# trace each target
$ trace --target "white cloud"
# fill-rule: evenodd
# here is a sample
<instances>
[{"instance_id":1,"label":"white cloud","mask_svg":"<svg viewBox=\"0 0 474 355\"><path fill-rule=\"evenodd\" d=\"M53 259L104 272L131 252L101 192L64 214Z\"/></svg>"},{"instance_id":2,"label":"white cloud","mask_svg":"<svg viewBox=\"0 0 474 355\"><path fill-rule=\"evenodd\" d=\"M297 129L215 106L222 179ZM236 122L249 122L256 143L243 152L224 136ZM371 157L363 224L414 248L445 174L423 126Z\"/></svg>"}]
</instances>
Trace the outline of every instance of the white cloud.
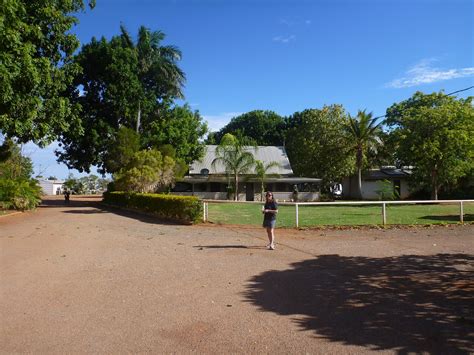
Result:
<instances>
[{"instance_id":1,"label":"white cloud","mask_svg":"<svg viewBox=\"0 0 474 355\"><path fill-rule=\"evenodd\" d=\"M403 88L416 86L458 78L474 76L474 67L470 67L454 69L442 69L433 67L432 64L437 59L423 59L408 70L403 77L394 80L386 84L385 87L398 88Z\"/></svg>"},{"instance_id":2,"label":"white cloud","mask_svg":"<svg viewBox=\"0 0 474 355\"><path fill-rule=\"evenodd\" d=\"M296 37L295 35L291 35L289 36L277 36L273 38L273 40L274 42L285 43L285 44L290 42L296 39Z\"/></svg>"},{"instance_id":3,"label":"white cloud","mask_svg":"<svg viewBox=\"0 0 474 355\"><path fill-rule=\"evenodd\" d=\"M242 114L242 112L226 112L228 113L224 113L216 115L202 115L205 121L207 121L209 128L210 131L217 131L219 130L227 124L228 124L231 119L238 116Z\"/></svg>"}]
</instances>

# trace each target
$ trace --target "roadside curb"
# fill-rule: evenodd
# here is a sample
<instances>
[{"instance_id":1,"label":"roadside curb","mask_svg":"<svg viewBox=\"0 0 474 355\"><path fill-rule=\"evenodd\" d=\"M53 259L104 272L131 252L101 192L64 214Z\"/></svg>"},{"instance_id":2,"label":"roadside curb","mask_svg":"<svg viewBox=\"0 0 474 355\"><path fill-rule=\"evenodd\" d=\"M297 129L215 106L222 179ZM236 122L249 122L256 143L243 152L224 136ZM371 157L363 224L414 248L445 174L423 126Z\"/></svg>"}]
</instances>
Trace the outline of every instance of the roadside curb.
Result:
<instances>
[{"instance_id":1,"label":"roadside curb","mask_svg":"<svg viewBox=\"0 0 474 355\"><path fill-rule=\"evenodd\" d=\"M14 212L3 215L0 215L0 218L8 217L11 216L23 213L25 212L19 211L16 212Z\"/></svg>"}]
</instances>

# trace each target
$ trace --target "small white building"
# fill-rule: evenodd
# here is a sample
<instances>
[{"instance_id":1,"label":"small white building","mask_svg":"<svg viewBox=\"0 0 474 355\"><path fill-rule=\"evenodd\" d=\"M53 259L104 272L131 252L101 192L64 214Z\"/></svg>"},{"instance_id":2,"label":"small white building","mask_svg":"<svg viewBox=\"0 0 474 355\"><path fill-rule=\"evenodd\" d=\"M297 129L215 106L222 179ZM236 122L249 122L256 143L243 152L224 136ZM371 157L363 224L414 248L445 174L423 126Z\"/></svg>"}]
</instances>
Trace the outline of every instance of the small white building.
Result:
<instances>
[{"instance_id":1,"label":"small white building","mask_svg":"<svg viewBox=\"0 0 474 355\"><path fill-rule=\"evenodd\" d=\"M391 167L384 167L380 169L372 169L365 172L362 176L362 198L368 200L379 200L379 191L381 188L381 182L386 181L390 183L393 187L393 191L403 200L408 198L410 194L409 186L408 182L412 172L410 167L399 168ZM358 198L358 180L357 176L352 176L348 178L343 179L343 194L345 197Z\"/></svg>"},{"instance_id":2,"label":"small white building","mask_svg":"<svg viewBox=\"0 0 474 355\"><path fill-rule=\"evenodd\" d=\"M61 180L39 180L39 185L41 186L43 194L46 195L61 195L63 192L63 185L65 181Z\"/></svg>"}]
</instances>

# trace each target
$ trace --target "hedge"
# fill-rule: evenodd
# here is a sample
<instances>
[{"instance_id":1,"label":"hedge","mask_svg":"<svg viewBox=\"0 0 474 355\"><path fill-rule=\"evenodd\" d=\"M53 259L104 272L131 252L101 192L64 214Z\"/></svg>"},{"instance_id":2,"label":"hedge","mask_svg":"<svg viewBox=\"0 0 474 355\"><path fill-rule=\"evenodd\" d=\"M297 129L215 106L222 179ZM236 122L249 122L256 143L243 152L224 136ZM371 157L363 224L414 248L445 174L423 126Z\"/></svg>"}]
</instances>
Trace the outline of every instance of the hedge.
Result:
<instances>
[{"instance_id":1,"label":"hedge","mask_svg":"<svg viewBox=\"0 0 474 355\"><path fill-rule=\"evenodd\" d=\"M197 223L202 221L203 211L203 204L196 196L182 196L158 194L133 193L118 191L113 192L105 192L103 202L109 205L141 211L155 215L160 218L173 220L188 223Z\"/></svg>"}]
</instances>

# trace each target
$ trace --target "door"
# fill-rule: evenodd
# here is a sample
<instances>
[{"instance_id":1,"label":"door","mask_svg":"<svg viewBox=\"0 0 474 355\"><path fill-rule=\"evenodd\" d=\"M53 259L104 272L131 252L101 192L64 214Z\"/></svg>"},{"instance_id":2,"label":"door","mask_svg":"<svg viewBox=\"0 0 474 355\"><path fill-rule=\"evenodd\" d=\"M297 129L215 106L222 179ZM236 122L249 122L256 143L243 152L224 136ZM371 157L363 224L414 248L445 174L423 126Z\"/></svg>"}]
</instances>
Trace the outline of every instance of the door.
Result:
<instances>
[{"instance_id":1,"label":"door","mask_svg":"<svg viewBox=\"0 0 474 355\"><path fill-rule=\"evenodd\" d=\"M254 184L252 183L246 183L246 201L254 201Z\"/></svg>"}]
</instances>

